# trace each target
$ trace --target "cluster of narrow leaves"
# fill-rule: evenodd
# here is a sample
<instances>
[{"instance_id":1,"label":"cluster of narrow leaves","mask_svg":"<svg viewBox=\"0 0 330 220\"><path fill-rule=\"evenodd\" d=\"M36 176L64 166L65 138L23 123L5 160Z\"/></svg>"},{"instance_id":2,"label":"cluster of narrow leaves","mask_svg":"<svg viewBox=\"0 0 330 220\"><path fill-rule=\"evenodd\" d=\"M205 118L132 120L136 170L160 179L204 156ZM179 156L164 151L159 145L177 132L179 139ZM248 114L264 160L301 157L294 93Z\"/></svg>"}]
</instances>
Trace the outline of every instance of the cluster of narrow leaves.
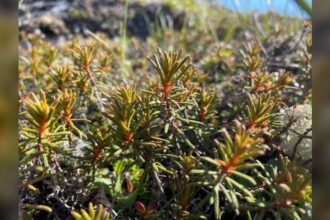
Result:
<instances>
[{"instance_id":1,"label":"cluster of narrow leaves","mask_svg":"<svg viewBox=\"0 0 330 220\"><path fill-rule=\"evenodd\" d=\"M72 211L72 213L71 213L75 220L108 220L110 219L110 215L103 207L103 205L98 205L96 212L95 210L92 203L90 202L88 205L88 213L85 209L81 209L80 212Z\"/></svg>"},{"instance_id":2,"label":"cluster of narrow leaves","mask_svg":"<svg viewBox=\"0 0 330 220\"><path fill-rule=\"evenodd\" d=\"M66 50L67 55L60 65L56 61L56 49L31 37L30 58L20 69L21 75L25 71L31 72L31 76L21 78L21 106L19 148L20 156L20 200L22 212L26 219L43 218L64 219L114 219L224 219L239 216L245 219L311 219L311 175L300 160L292 161L279 147L283 135L291 126L279 122L280 109L285 107L294 77L288 72L282 71L275 76L263 69L263 62L257 46L249 46L242 55L243 67L247 72L243 86L226 88L228 92L239 90L241 94L232 98L222 97L214 89L206 88L205 75L193 66L188 56L184 56L182 51L165 51L160 49L148 59L151 73L146 82L139 83L121 83L107 81L102 77L110 67L112 53L97 41L90 42L82 47L73 45ZM39 95L31 92L40 88ZM35 84L34 89L25 85ZM41 54L36 46L43 49ZM93 204L98 205L95 212Z\"/></svg>"}]
</instances>

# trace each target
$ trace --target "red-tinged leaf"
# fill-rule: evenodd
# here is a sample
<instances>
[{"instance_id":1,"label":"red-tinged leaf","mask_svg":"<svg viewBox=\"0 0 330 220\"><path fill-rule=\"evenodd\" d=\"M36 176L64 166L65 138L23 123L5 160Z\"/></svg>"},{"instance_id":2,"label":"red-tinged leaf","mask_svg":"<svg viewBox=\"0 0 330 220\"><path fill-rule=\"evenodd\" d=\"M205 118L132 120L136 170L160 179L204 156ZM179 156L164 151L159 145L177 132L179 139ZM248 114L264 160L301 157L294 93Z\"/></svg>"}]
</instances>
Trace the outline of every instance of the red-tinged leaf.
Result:
<instances>
[{"instance_id":1,"label":"red-tinged leaf","mask_svg":"<svg viewBox=\"0 0 330 220\"><path fill-rule=\"evenodd\" d=\"M135 204L135 209L141 214L145 214L146 213L146 209L145 205L141 202L140 201L136 201Z\"/></svg>"}]
</instances>

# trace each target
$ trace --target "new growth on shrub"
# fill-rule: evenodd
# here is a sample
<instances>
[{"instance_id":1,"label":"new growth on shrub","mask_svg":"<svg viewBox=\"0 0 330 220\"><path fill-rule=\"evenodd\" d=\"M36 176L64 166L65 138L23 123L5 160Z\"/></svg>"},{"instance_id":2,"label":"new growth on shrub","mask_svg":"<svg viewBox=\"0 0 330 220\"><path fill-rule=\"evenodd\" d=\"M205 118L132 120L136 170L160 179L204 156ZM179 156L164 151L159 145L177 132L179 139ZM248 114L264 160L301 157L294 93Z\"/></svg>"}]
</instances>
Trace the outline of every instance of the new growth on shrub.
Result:
<instances>
[{"instance_id":1,"label":"new growth on shrub","mask_svg":"<svg viewBox=\"0 0 330 220\"><path fill-rule=\"evenodd\" d=\"M281 116L287 107L311 102L309 78L311 71L301 52L287 59L298 64L294 67L280 66L271 58L272 40L281 39L281 32L272 39L272 30L268 30L269 38L261 39L269 51L267 56L258 41L225 40L213 39L195 26L184 27L193 30L192 35L174 42L172 47L166 46L166 40L159 40L159 46L144 42L145 46L134 38L127 38L127 44L140 53L128 53L123 64L121 44L98 33L84 39L78 36L58 47L33 35L23 36L21 40L27 43L28 47L22 49L22 60L19 67L20 114L19 119L19 178L20 212L24 219L70 219L81 220L140 219L235 219L311 219L311 172L308 165L311 160L288 154L282 146L294 120L282 121ZM295 48L308 54L308 44L301 43ZM129 75L123 79L123 65ZM177 31L164 29L170 34L177 35ZM208 44L219 49L215 53ZM184 48L179 51L167 48ZM157 34L151 39L157 41Z\"/></svg>"}]
</instances>

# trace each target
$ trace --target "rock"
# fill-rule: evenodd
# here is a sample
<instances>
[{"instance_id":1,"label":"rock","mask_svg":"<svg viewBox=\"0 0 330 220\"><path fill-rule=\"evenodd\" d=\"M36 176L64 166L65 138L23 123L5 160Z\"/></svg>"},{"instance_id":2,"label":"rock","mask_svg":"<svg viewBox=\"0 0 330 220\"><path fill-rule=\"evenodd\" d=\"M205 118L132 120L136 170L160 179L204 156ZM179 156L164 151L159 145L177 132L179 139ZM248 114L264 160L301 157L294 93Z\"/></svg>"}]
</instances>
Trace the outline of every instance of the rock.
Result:
<instances>
[{"instance_id":1,"label":"rock","mask_svg":"<svg viewBox=\"0 0 330 220\"><path fill-rule=\"evenodd\" d=\"M19 10L20 15L19 26L20 30L29 33L39 33L47 38L69 37L76 34L86 35L86 29L95 32L101 32L105 33L110 37L116 37L120 35L120 30L125 17L125 1L119 1L107 0L101 1L91 0L87 1L67 0L61 0L57 2L41 0L35 1L24 1ZM180 10L172 8L163 1L152 1L129 1L127 20L127 35L145 39L154 31L151 27L159 26L163 28L168 27L178 30L182 28L185 15L184 10Z\"/></svg>"},{"instance_id":2,"label":"rock","mask_svg":"<svg viewBox=\"0 0 330 220\"><path fill-rule=\"evenodd\" d=\"M37 25L41 31L41 32L50 37L58 36L61 35L65 35L69 34L69 30L67 28L65 24L62 20L55 16L49 15L42 15L37 22Z\"/></svg>"},{"instance_id":3,"label":"rock","mask_svg":"<svg viewBox=\"0 0 330 220\"><path fill-rule=\"evenodd\" d=\"M312 136L312 129L311 131L312 123L312 108L311 104L302 104L304 105L299 105L292 107L288 109L288 114L284 113L282 120L284 124L288 123L289 117L293 115L299 119L292 125L291 130L293 130L296 132L290 131L284 135L284 142L281 147L284 151L291 156L297 143L300 142L296 148L296 153L295 158L306 160L312 158L312 139L306 137L301 139L299 134L303 134L306 136Z\"/></svg>"}]
</instances>

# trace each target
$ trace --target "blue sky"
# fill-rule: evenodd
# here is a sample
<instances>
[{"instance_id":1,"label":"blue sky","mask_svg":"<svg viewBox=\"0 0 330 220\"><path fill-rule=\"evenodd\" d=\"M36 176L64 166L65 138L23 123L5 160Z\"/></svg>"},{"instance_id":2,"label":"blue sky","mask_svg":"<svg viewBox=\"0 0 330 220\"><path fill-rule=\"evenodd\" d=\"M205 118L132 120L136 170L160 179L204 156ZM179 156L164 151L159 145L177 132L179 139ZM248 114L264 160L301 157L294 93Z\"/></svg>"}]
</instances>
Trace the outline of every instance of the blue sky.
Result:
<instances>
[{"instance_id":1,"label":"blue sky","mask_svg":"<svg viewBox=\"0 0 330 220\"><path fill-rule=\"evenodd\" d=\"M265 12L271 10L275 11L282 15L294 16L303 17L308 17L296 4L294 0L219 0L220 3L233 10L245 11L249 12L253 11L260 12ZM313 0L307 0L311 5L312 1Z\"/></svg>"}]
</instances>

